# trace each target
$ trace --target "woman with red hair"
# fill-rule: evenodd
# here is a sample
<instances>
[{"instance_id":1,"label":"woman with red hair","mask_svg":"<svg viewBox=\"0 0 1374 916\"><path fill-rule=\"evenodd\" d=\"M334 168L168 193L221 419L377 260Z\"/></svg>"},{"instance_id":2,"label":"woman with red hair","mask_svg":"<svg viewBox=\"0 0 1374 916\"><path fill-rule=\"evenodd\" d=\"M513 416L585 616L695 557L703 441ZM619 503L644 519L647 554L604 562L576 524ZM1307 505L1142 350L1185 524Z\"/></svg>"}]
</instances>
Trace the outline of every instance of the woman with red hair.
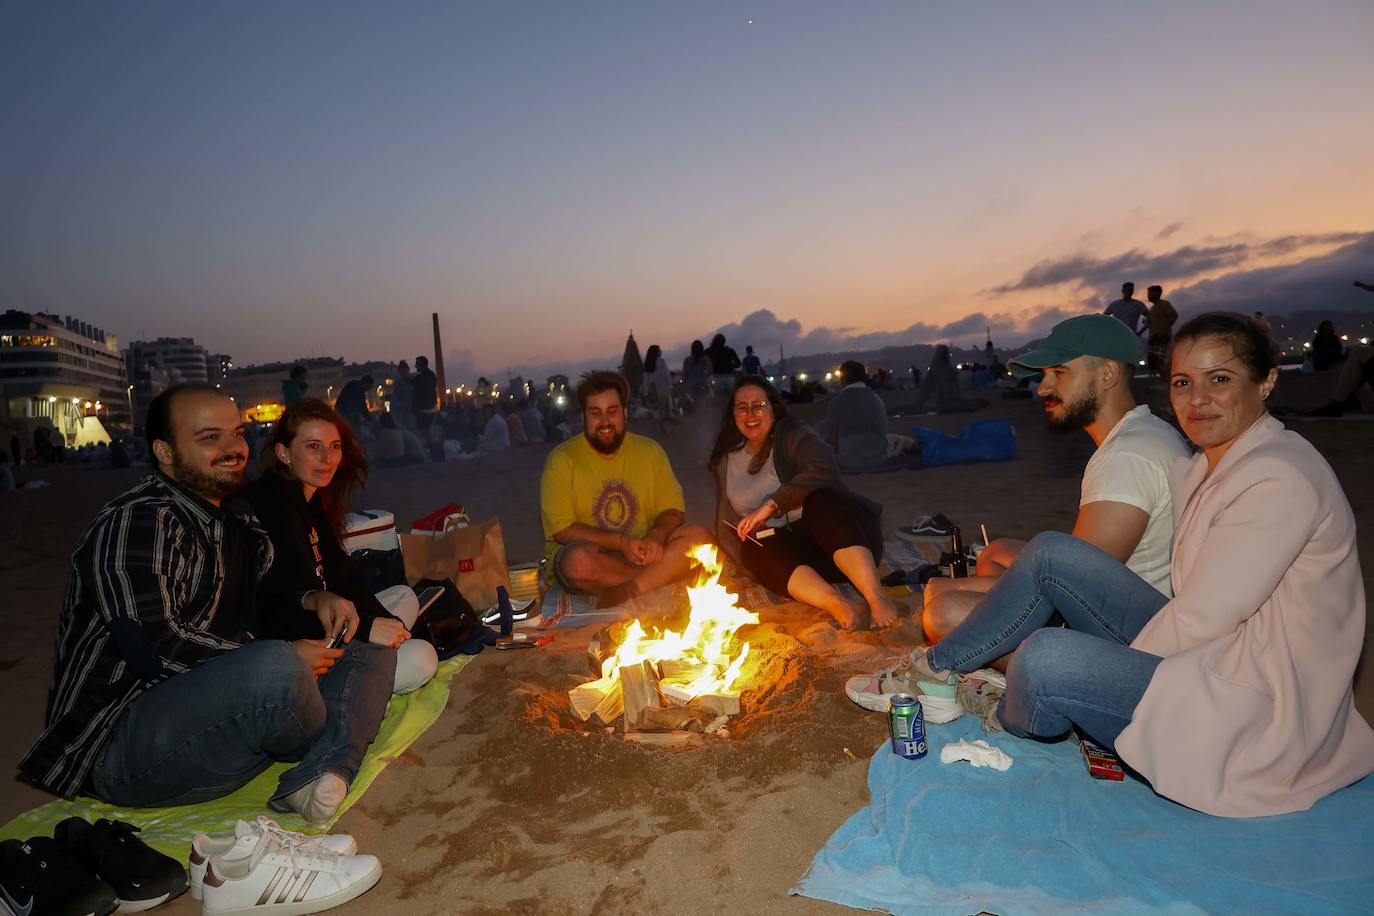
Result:
<instances>
[{"instance_id":1,"label":"woman with red hair","mask_svg":"<svg viewBox=\"0 0 1374 916\"><path fill-rule=\"evenodd\" d=\"M329 619L348 621L352 636L398 650L394 693L416 690L432 677L437 667L437 655L429 643L411 638L410 630L420 609L413 591L402 585L374 595L339 544L351 495L366 481L367 460L354 431L330 405L320 399L302 398L291 405L281 417L263 457L264 472L245 494L274 545L274 560L258 587L260 637L323 642L322 610Z\"/></svg>"}]
</instances>

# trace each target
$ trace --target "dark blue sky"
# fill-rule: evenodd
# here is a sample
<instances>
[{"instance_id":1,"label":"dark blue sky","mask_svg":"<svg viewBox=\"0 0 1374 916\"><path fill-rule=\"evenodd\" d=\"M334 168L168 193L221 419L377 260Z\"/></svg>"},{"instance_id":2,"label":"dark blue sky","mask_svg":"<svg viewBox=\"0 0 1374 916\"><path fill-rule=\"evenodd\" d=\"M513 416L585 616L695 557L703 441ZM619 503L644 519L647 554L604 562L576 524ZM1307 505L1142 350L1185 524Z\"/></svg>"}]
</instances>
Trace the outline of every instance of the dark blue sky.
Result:
<instances>
[{"instance_id":1,"label":"dark blue sky","mask_svg":"<svg viewBox=\"0 0 1374 916\"><path fill-rule=\"evenodd\" d=\"M1032 331L1041 309L1074 308L1116 292L1096 274L1041 287L1018 283L1037 264L1078 257L1165 273L1131 279L1180 285L1318 256L1338 246L1329 232L1374 230L1371 180L1374 4L1351 2L1106 5L1094 3L618 3L612 4L4 3L0 44L0 304L76 314L125 338L187 334L246 363L324 353L355 359L411 357L427 346L430 311L440 311L452 360L492 371L618 354L626 331L672 348L761 309L832 337L925 327L932 336L972 312L989 314L1004 337ZM1247 257L1210 270L1163 256L1186 246L1244 245ZM1293 233L1309 240L1281 253L1263 243Z\"/></svg>"}]
</instances>

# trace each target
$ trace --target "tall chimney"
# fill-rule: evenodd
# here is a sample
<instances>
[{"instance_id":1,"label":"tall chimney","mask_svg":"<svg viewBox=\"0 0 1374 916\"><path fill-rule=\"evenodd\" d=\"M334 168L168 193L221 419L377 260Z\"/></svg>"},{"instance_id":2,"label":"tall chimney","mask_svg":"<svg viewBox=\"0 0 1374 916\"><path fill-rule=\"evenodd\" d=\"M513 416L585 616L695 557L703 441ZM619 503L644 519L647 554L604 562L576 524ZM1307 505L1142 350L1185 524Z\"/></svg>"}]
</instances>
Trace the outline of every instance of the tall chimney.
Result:
<instances>
[{"instance_id":1,"label":"tall chimney","mask_svg":"<svg viewBox=\"0 0 1374 916\"><path fill-rule=\"evenodd\" d=\"M437 378L437 385L442 404L443 393L446 387L445 374L443 358L438 313L432 313L435 359L435 370Z\"/></svg>"}]
</instances>

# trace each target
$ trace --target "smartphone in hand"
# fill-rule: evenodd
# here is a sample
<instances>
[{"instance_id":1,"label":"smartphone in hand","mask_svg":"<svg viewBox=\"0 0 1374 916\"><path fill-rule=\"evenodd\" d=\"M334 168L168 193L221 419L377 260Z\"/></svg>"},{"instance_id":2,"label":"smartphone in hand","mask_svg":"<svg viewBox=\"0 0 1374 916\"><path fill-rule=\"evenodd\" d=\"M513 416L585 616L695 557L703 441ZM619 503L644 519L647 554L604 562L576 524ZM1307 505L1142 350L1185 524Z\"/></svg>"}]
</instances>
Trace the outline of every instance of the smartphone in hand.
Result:
<instances>
[{"instance_id":1,"label":"smartphone in hand","mask_svg":"<svg viewBox=\"0 0 1374 916\"><path fill-rule=\"evenodd\" d=\"M345 640L349 631L349 626L346 622L340 629L333 639L328 642L327 647L333 649L342 648L345 644Z\"/></svg>"}]
</instances>

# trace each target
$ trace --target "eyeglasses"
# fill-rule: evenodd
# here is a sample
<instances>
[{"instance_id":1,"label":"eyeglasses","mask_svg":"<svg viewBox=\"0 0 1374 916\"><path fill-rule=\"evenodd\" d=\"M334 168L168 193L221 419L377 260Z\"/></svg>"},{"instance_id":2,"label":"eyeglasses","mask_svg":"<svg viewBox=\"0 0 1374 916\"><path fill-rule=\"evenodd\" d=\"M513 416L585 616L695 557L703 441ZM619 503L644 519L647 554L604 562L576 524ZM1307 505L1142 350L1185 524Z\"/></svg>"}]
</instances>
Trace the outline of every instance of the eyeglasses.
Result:
<instances>
[{"instance_id":1,"label":"eyeglasses","mask_svg":"<svg viewBox=\"0 0 1374 916\"><path fill-rule=\"evenodd\" d=\"M768 401L756 401L751 403L742 403L734 405L733 411L736 416L743 417L751 414L764 415L769 411L770 405Z\"/></svg>"}]
</instances>

